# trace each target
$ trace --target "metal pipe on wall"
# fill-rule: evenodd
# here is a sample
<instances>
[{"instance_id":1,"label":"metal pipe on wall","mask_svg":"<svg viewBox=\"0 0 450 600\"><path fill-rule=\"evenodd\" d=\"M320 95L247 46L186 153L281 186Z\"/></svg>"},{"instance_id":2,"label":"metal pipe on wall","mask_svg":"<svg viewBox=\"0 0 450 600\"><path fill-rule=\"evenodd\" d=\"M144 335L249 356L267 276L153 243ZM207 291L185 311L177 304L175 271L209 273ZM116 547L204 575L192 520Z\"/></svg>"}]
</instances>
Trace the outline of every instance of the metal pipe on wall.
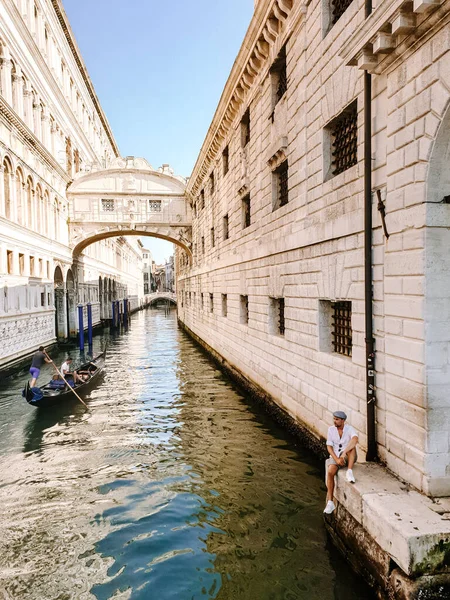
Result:
<instances>
[{"instance_id":1,"label":"metal pipe on wall","mask_svg":"<svg viewBox=\"0 0 450 600\"><path fill-rule=\"evenodd\" d=\"M372 265L372 143L372 104L372 85L371 74L365 69L364 74L364 262L365 284L365 335L366 357L366 392L367 414L367 448L366 461L373 461L377 460L376 426L376 418L375 407L376 403L375 388L375 359L373 329L373 288ZM369 17L372 11L372 0L365 0L365 17Z\"/></svg>"}]
</instances>

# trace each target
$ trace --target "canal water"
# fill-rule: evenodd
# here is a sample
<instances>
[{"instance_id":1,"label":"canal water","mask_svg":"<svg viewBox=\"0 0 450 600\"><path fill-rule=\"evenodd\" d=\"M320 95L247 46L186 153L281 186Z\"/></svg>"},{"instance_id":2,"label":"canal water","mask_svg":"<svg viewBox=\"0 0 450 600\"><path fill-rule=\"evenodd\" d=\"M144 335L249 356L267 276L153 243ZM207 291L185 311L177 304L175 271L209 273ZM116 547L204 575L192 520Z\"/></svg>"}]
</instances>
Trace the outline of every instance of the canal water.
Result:
<instances>
[{"instance_id":1,"label":"canal water","mask_svg":"<svg viewBox=\"0 0 450 600\"><path fill-rule=\"evenodd\" d=\"M88 411L76 401L41 414L19 396L27 375L23 374L0 383L0 598L40 600L128 599L137 600L192 600L216 598L220 600L366 600L373 597L327 540L322 515L325 495L322 465L229 381L177 325L175 311L166 316L163 310L148 310L134 315L127 333L113 337L106 334L95 338L97 351L109 336L106 374L102 383L87 397ZM48 365L41 376L41 384L52 374ZM51 355L61 363L65 355L55 350Z\"/></svg>"}]
</instances>

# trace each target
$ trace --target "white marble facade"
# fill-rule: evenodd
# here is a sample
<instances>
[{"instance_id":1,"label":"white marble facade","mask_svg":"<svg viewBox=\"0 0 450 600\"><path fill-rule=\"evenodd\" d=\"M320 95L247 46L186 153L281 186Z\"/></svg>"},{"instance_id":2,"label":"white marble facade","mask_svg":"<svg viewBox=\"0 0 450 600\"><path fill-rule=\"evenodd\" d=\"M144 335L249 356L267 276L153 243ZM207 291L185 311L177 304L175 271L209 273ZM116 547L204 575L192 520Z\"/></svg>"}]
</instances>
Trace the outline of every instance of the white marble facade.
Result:
<instances>
[{"instance_id":1,"label":"white marble facade","mask_svg":"<svg viewBox=\"0 0 450 600\"><path fill-rule=\"evenodd\" d=\"M336 3L331 0L259 0L186 190L193 205L193 262L182 250L177 250L179 318L198 336L248 378L270 393L276 402L323 440L334 409L346 410L352 425L360 432L361 457L367 445L366 418L364 276L364 69L372 73L373 317L376 357L376 439L379 458L397 475L425 493L438 496L450 495L450 186L450 0L378 1L367 19L363 0ZM333 346L333 316L339 305L342 301L351 318L352 344L350 357ZM343 138L345 119L354 130L341 169L332 155ZM376 190L385 204L388 240L384 234Z\"/></svg>"},{"instance_id":2,"label":"white marble facade","mask_svg":"<svg viewBox=\"0 0 450 600\"><path fill-rule=\"evenodd\" d=\"M106 167L120 154L77 47L61 3L48 0L10 0L0 2L0 370L40 346L77 333L76 305L92 302L94 322L109 317L111 299L130 298L132 308L138 308L142 285L142 247L138 239L112 238L88 246L74 265L69 241L69 207L66 189L75 176L94 168Z\"/></svg>"}]
</instances>

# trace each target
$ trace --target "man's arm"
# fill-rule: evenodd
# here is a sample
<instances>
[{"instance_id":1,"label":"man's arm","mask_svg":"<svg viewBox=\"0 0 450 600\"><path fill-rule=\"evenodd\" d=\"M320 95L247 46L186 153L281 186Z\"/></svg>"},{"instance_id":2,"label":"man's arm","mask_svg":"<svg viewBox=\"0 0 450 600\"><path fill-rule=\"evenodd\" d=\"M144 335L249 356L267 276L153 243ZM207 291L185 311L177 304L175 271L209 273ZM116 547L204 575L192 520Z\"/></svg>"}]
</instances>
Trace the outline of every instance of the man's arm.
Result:
<instances>
[{"instance_id":1,"label":"man's arm","mask_svg":"<svg viewBox=\"0 0 450 600\"><path fill-rule=\"evenodd\" d=\"M358 443L358 436L353 436L350 441L348 445L343 452L341 456L343 455L347 455L351 450L355 448Z\"/></svg>"},{"instance_id":2,"label":"man's arm","mask_svg":"<svg viewBox=\"0 0 450 600\"><path fill-rule=\"evenodd\" d=\"M339 464L339 459L335 453L333 447L334 446L328 445L327 444L327 448L331 457Z\"/></svg>"}]
</instances>

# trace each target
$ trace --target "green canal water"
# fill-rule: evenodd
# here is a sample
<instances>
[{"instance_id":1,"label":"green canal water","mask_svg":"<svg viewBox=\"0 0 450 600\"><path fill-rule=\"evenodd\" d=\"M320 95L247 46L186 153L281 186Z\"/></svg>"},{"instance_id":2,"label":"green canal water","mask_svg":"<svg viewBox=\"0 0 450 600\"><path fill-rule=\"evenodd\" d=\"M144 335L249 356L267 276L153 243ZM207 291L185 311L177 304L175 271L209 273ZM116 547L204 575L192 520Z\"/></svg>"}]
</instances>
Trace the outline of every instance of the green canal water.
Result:
<instances>
[{"instance_id":1,"label":"green canal water","mask_svg":"<svg viewBox=\"0 0 450 600\"><path fill-rule=\"evenodd\" d=\"M22 374L0 383L0 599L60 600L83 599L182 600L213 599L226 600L368 600L372 595L327 540L322 515L325 494L322 464L239 391L177 326L175 312L166 317L163 310L150 310L133 315L129 331L114 337L106 333L95 340L97 351L109 337L106 375L101 384L87 396L88 412L76 401L42 413L27 404L19 395L28 375ZM39 383L44 384L52 369L46 365ZM65 353L55 350L51 355L61 363Z\"/></svg>"}]
</instances>

